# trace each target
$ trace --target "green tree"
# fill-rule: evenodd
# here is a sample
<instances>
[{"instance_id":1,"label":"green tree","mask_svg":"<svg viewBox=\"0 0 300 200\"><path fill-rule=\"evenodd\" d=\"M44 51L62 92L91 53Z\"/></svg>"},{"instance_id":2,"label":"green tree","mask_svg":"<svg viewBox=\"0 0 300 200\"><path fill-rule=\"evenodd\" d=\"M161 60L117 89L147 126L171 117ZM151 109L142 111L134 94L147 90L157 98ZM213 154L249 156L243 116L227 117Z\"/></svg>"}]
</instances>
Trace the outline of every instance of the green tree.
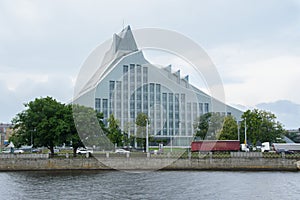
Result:
<instances>
[{"instance_id":1,"label":"green tree","mask_svg":"<svg viewBox=\"0 0 300 200\"><path fill-rule=\"evenodd\" d=\"M123 135L121 130L119 126L119 121L116 119L115 118L113 114L112 113L108 119L109 126L108 127L108 132L107 136L113 144L116 144L118 146L122 146L123 144Z\"/></svg>"},{"instance_id":2,"label":"green tree","mask_svg":"<svg viewBox=\"0 0 300 200\"><path fill-rule=\"evenodd\" d=\"M124 145L128 147L129 149L129 146L133 145L134 141L134 136L129 134L130 130L130 126L131 126L130 122L126 122L124 123L123 136L123 141Z\"/></svg>"},{"instance_id":3,"label":"green tree","mask_svg":"<svg viewBox=\"0 0 300 200\"><path fill-rule=\"evenodd\" d=\"M256 109L253 110L247 110L242 116L241 137L241 141L244 142L245 125L245 121L246 123L247 140L254 144L259 141L262 142L276 142L276 139L281 137L285 132L282 125L277 121L276 120L276 116L270 112L265 111Z\"/></svg>"},{"instance_id":4,"label":"green tree","mask_svg":"<svg viewBox=\"0 0 300 200\"><path fill-rule=\"evenodd\" d=\"M207 135L209 126L209 122L212 115L211 113L207 113L202 115L201 115L197 121L195 122L194 127L196 129L196 133L195 136L201 138L199 139L204 140L206 135Z\"/></svg>"},{"instance_id":5,"label":"green tree","mask_svg":"<svg viewBox=\"0 0 300 200\"><path fill-rule=\"evenodd\" d=\"M67 145L71 145L73 149L73 156L76 157L76 152L79 147L84 147L84 145L76 129L76 127L73 116L73 112L72 105L70 104L68 105L66 105L66 110L67 110L65 118L65 121L69 124L67 138L66 136L65 141Z\"/></svg>"},{"instance_id":6,"label":"green tree","mask_svg":"<svg viewBox=\"0 0 300 200\"><path fill-rule=\"evenodd\" d=\"M111 150L113 149L113 145L107 137L108 131L103 122L103 113L98 112L91 108L75 104L73 105L72 106L72 110L74 122L74 124L79 135L76 135L72 134L70 139L68 140L72 141L72 145L76 145L75 148L80 146L81 140L85 147L93 147L95 146L100 148L104 150Z\"/></svg>"},{"instance_id":7,"label":"green tree","mask_svg":"<svg viewBox=\"0 0 300 200\"><path fill-rule=\"evenodd\" d=\"M25 145L30 145L32 140L34 146L44 146L48 148L53 155L54 153L54 147L63 144L66 140L67 136L69 132L69 122L65 120L65 118L67 111L64 104L62 104L50 97L44 98L37 98L33 101L26 104L24 104L26 109L20 113L19 112L12 121L14 132L10 140L14 142L16 146Z\"/></svg>"},{"instance_id":8,"label":"green tree","mask_svg":"<svg viewBox=\"0 0 300 200\"><path fill-rule=\"evenodd\" d=\"M210 120L208 132L211 139L216 139L214 140L218 139L219 136L221 132L224 122L225 115L221 115L220 113L212 113L211 118L210 116Z\"/></svg>"},{"instance_id":9,"label":"green tree","mask_svg":"<svg viewBox=\"0 0 300 200\"><path fill-rule=\"evenodd\" d=\"M230 116L226 116L224 122L222 129L220 133L219 140L237 140L238 138L238 126L236 120L233 116L229 115Z\"/></svg>"},{"instance_id":10,"label":"green tree","mask_svg":"<svg viewBox=\"0 0 300 200\"><path fill-rule=\"evenodd\" d=\"M223 125L224 117L218 113L207 113L203 115L202 115L198 118L194 124L194 128L196 129L196 134L194 135L202 140L206 139L204 138L206 137L210 139L217 139L218 135L219 135Z\"/></svg>"},{"instance_id":11,"label":"green tree","mask_svg":"<svg viewBox=\"0 0 300 200\"><path fill-rule=\"evenodd\" d=\"M136 118L137 132L137 137L136 139L139 145L140 146L144 146L142 147L146 148L146 126L150 124L150 121L148 116L147 115L147 114L141 112L140 114L139 112Z\"/></svg>"}]
</instances>

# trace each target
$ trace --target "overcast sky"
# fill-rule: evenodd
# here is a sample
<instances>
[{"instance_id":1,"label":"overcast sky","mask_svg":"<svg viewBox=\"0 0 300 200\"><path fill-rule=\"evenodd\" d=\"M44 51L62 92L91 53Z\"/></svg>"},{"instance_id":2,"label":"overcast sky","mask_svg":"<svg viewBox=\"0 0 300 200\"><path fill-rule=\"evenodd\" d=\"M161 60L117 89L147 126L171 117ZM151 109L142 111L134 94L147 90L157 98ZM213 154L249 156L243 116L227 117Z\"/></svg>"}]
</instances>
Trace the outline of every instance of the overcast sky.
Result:
<instances>
[{"instance_id":1,"label":"overcast sky","mask_svg":"<svg viewBox=\"0 0 300 200\"><path fill-rule=\"evenodd\" d=\"M58 0L30 1L0 0L0 122L8 122L19 112L24 108L23 104L37 97L50 95L62 102L68 102L73 97L73 87L78 73L82 64L89 54L95 47L111 37L113 33L119 33L123 27L123 20L125 25L130 24L133 29L152 27L174 30L190 38L203 47L215 64L223 81L227 103L254 106L260 103L288 100L300 105L299 81L300 69L300 1L294 0L254 0L186 1L161 0L143 1L139 0L117 1L92 1Z\"/></svg>"}]
</instances>

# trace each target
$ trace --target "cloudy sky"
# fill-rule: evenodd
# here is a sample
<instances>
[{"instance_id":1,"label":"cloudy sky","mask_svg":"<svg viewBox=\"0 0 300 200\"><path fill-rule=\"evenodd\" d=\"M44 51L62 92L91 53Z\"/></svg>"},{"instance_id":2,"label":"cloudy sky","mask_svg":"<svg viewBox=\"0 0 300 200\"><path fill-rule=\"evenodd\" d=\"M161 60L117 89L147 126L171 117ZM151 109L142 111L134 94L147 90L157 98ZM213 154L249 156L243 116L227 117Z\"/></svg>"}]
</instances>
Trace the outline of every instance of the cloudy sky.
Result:
<instances>
[{"instance_id":1,"label":"cloudy sky","mask_svg":"<svg viewBox=\"0 0 300 200\"><path fill-rule=\"evenodd\" d=\"M90 0L82 1L70 0L32 1L22 0L0 0L0 122L9 122L14 116L24 108L23 104L38 97L49 95L63 102L69 101L73 95L73 89L76 78L82 64L89 54L95 47L111 37L113 33L118 33L123 28L123 24L130 24L133 29L152 27L174 30L190 38L203 47L215 64L223 81L226 97L226 102L235 105L253 106L265 103L273 103L282 100L296 105L300 104L299 82L300 68L300 0L257 0L181 1L161 0L143 1L139 0L117 1L96 1ZM286 128L296 128L296 121ZM280 115L287 114L282 109Z\"/></svg>"}]
</instances>

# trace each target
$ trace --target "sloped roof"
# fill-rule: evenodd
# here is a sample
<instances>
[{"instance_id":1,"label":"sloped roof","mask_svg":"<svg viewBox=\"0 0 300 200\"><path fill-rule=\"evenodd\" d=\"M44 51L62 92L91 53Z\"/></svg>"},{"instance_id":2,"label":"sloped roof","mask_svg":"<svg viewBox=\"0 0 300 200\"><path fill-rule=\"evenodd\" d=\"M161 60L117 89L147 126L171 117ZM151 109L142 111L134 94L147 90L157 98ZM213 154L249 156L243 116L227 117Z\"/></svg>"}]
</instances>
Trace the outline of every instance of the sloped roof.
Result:
<instances>
[{"instance_id":1,"label":"sloped roof","mask_svg":"<svg viewBox=\"0 0 300 200\"><path fill-rule=\"evenodd\" d=\"M78 95L80 96L81 95L93 88L96 87L97 84L118 61L124 56L134 52L138 51L137 45L131 30L130 26L128 26L122 30L119 34L114 34L113 37L112 43L110 49L106 52L104 57L100 65L95 73L91 78L85 85L81 90Z\"/></svg>"}]
</instances>

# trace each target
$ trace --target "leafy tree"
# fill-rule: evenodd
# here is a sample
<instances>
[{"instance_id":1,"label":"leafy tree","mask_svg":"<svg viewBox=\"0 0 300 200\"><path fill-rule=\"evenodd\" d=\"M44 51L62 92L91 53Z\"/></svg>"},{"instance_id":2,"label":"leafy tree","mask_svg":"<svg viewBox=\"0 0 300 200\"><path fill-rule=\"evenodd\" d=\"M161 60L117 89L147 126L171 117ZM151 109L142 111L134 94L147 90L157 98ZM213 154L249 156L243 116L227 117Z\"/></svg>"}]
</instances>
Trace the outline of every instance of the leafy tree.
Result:
<instances>
[{"instance_id":1,"label":"leafy tree","mask_svg":"<svg viewBox=\"0 0 300 200\"><path fill-rule=\"evenodd\" d=\"M254 144L259 141L262 142L276 142L276 139L281 137L285 132L282 125L277 121L276 120L276 116L270 112L269 112L256 109L252 110L248 110L242 115L241 136L241 141L244 142L245 124L246 121L247 140L252 142Z\"/></svg>"},{"instance_id":2,"label":"leafy tree","mask_svg":"<svg viewBox=\"0 0 300 200\"><path fill-rule=\"evenodd\" d=\"M16 146L25 145L31 144L31 140L33 140L33 146L44 146L48 148L53 155L55 146L63 144L66 140L69 129L69 122L65 120L65 117L68 112L64 104L62 104L50 97L45 98L36 98L35 100L28 103L24 104L26 109L20 113L19 112L12 121L14 132L10 140L14 142Z\"/></svg>"},{"instance_id":3,"label":"leafy tree","mask_svg":"<svg viewBox=\"0 0 300 200\"><path fill-rule=\"evenodd\" d=\"M129 123L131 122L127 122L124 124L123 135L123 141L124 145L128 147L132 145L133 145L134 141L134 136L129 134L131 124Z\"/></svg>"},{"instance_id":4,"label":"leafy tree","mask_svg":"<svg viewBox=\"0 0 300 200\"><path fill-rule=\"evenodd\" d=\"M119 121L116 119L115 118L113 114L112 113L108 119L108 123L109 123L107 136L113 144L116 144L118 146L122 146L123 144L123 135L121 130L119 126Z\"/></svg>"},{"instance_id":5,"label":"leafy tree","mask_svg":"<svg viewBox=\"0 0 300 200\"><path fill-rule=\"evenodd\" d=\"M209 126L209 122L212 115L211 113L207 113L205 114L200 116L199 118L194 125L195 130L196 128L196 132L195 136L200 138L201 140L205 140L204 139L207 134Z\"/></svg>"},{"instance_id":6,"label":"leafy tree","mask_svg":"<svg viewBox=\"0 0 300 200\"><path fill-rule=\"evenodd\" d=\"M146 126L150 124L150 121L148 116L147 115L147 114L141 112L140 114L139 112L136 118L137 132L137 142L142 146L145 148L146 148Z\"/></svg>"},{"instance_id":7,"label":"leafy tree","mask_svg":"<svg viewBox=\"0 0 300 200\"><path fill-rule=\"evenodd\" d=\"M212 113L211 118L210 116L210 120L208 132L211 139L218 139L219 134L220 135L223 125L225 116L220 114L221 113Z\"/></svg>"},{"instance_id":8,"label":"leafy tree","mask_svg":"<svg viewBox=\"0 0 300 200\"><path fill-rule=\"evenodd\" d=\"M73 156L76 157L76 152L79 147L84 147L84 145L81 139L78 134L74 120L73 115L73 111L71 103L70 105L66 105L66 109L67 111L64 120L69 124L67 137L65 139L65 143L72 146L73 150Z\"/></svg>"},{"instance_id":9,"label":"leafy tree","mask_svg":"<svg viewBox=\"0 0 300 200\"><path fill-rule=\"evenodd\" d=\"M204 140L206 136L211 139L217 139L218 135L219 135L223 125L224 117L218 113L207 113L205 114L200 116L196 122L194 124L194 128L196 129L196 133L195 136L201 138L199 139Z\"/></svg>"},{"instance_id":10,"label":"leafy tree","mask_svg":"<svg viewBox=\"0 0 300 200\"><path fill-rule=\"evenodd\" d=\"M103 114L97 112L91 108L78 105L66 105L58 102L54 99L50 97L44 98L36 98L35 100L25 104L26 109L20 113L18 113L12 122L13 122L14 133L10 139L17 146L31 144L31 139L35 147L45 146L50 150L51 154L54 154L54 147L63 144L72 144L74 157L76 155L76 151L79 147L88 146L102 146L103 149L111 149L111 144L106 136L107 130L103 122Z\"/></svg>"},{"instance_id":11,"label":"leafy tree","mask_svg":"<svg viewBox=\"0 0 300 200\"><path fill-rule=\"evenodd\" d=\"M103 122L103 113L97 112L93 109L91 108L75 104L73 105L72 106L72 110L73 114L74 124L78 133L78 136L73 134L71 138L68 139L72 141L72 145L76 145L76 143L78 144L75 148L80 146L80 142L81 140L85 147L92 147L96 146L106 150L111 150L113 149L113 145L107 137L108 131Z\"/></svg>"},{"instance_id":12,"label":"leafy tree","mask_svg":"<svg viewBox=\"0 0 300 200\"><path fill-rule=\"evenodd\" d=\"M226 116L224 122L222 129L220 133L219 140L237 140L238 138L238 134L237 136L238 130L238 126L236 120L233 116L229 115L230 116Z\"/></svg>"}]
</instances>

